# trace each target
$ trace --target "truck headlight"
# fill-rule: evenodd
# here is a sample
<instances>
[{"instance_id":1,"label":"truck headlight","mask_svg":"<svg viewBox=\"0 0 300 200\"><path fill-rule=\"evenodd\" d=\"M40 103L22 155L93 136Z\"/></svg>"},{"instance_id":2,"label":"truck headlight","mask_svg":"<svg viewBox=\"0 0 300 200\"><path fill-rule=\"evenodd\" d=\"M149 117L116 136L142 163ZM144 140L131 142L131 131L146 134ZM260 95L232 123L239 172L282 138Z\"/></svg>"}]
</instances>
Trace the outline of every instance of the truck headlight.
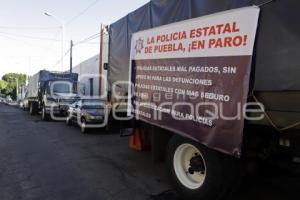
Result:
<instances>
[{"instance_id":1,"label":"truck headlight","mask_svg":"<svg viewBox=\"0 0 300 200\"><path fill-rule=\"evenodd\" d=\"M97 118L96 117L91 115L88 117L93 120Z\"/></svg>"}]
</instances>

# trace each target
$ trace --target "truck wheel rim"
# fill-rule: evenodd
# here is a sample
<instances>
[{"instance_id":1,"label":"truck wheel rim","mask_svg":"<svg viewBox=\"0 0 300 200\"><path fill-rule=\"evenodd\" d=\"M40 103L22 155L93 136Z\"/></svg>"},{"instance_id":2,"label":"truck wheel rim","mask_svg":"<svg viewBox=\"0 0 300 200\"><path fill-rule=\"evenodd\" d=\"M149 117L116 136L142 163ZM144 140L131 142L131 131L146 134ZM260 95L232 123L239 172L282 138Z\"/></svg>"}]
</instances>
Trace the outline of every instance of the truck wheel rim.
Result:
<instances>
[{"instance_id":1,"label":"truck wheel rim","mask_svg":"<svg viewBox=\"0 0 300 200\"><path fill-rule=\"evenodd\" d=\"M196 147L190 144L185 143L178 146L175 152L173 160L174 169L177 177L180 182L186 187L193 190L200 188L203 184L205 180L206 176L206 168L205 161L202 154L201 153ZM200 172L194 172L192 175L189 170L191 166L190 167L191 159L196 156L201 156L203 163L204 167L204 171Z\"/></svg>"}]
</instances>

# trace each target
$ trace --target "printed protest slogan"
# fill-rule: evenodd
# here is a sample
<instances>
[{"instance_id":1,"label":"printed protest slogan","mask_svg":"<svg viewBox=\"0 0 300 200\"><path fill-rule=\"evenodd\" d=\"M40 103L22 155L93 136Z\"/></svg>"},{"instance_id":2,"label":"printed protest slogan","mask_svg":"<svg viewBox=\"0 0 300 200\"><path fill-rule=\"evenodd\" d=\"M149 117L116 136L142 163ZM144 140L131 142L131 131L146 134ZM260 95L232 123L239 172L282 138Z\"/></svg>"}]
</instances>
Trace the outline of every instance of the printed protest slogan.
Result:
<instances>
[{"instance_id":1,"label":"printed protest slogan","mask_svg":"<svg viewBox=\"0 0 300 200\"><path fill-rule=\"evenodd\" d=\"M247 99L253 49L259 14L259 7L247 7L183 21L140 32L133 34L131 45L130 78L134 86L128 89L131 97L128 112L134 114L137 119L167 129L183 136L188 137L209 147L236 156L240 156L244 122L243 107Z\"/></svg>"}]
</instances>

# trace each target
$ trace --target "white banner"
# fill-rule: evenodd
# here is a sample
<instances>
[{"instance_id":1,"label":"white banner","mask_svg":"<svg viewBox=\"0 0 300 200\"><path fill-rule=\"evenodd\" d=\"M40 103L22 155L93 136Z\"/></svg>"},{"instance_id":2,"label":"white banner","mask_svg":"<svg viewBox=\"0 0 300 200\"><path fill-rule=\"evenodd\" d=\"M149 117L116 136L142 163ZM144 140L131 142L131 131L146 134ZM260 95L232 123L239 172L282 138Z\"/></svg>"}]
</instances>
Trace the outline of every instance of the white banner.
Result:
<instances>
[{"instance_id":1,"label":"white banner","mask_svg":"<svg viewBox=\"0 0 300 200\"><path fill-rule=\"evenodd\" d=\"M179 22L139 32L133 34L131 46L131 60L149 59L172 58L199 57L222 56L248 55L252 54L257 26L257 20L259 16L259 8L254 6L237 9L227 11Z\"/></svg>"}]
</instances>

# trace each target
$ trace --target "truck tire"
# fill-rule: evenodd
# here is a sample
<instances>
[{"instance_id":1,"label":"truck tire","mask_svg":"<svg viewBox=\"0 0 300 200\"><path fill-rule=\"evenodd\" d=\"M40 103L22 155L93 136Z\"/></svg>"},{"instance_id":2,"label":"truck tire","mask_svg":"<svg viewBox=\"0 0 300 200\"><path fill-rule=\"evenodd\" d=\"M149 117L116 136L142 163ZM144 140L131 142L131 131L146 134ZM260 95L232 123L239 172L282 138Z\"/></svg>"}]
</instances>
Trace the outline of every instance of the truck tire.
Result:
<instances>
[{"instance_id":1,"label":"truck tire","mask_svg":"<svg viewBox=\"0 0 300 200\"><path fill-rule=\"evenodd\" d=\"M43 106L42 109L42 116L41 114L42 121L49 121L50 117L50 116L51 115L47 114L45 106Z\"/></svg>"},{"instance_id":2,"label":"truck tire","mask_svg":"<svg viewBox=\"0 0 300 200\"><path fill-rule=\"evenodd\" d=\"M71 125L72 119L70 114L68 112L67 114L66 121L66 125L69 126Z\"/></svg>"},{"instance_id":3,"label":"truck tire","mask_svg":"<svg viewBox=\"0 0 300 200\"><path fill-rule=\"evenodd\" d=\"M31 102L29 105L29 113L32 115L34 115L33 111L33 107Z\"/></svg>"},{"instance_id":4,"label":"truck tire","mask_svg":"<svg viewBox=\"0 0 300 200\"><path fill-rule=\"evenodd\" d=\"M31 115L36 115L37 111L37 108L36 103L32 102L33 103L30 103L29 107L29 111Z\"/></svg>"},{"instance_id":5,"label":"truck tire","mask_svg":"<svg viewBox=\"0 0 300 200\"><path fill-rule=\"evenodd\" d=\"M82 134L86 134L88 131L87 127L86 126L87 123L86 122L85 118L81 118L81 125L80 123L81 132Z\"/></svg>"},{"instance_id":6,"label":"truck tire","mask_svg":"<svg viewBox=\"0 0 300 200\"><path fill-rule=\"evenodd\" d=\"M232 182L225 178L229 177L231 172L225 170L227 169L228 163L223 162L222 156L218 153L196 142L176 135L173 135L169 142L166 153L166 158L167 170L169 173L171 181L175 188L181 195L185 199L197 199L214 200L224 198L229 187Z\"/></svg>"}]
</instances>

